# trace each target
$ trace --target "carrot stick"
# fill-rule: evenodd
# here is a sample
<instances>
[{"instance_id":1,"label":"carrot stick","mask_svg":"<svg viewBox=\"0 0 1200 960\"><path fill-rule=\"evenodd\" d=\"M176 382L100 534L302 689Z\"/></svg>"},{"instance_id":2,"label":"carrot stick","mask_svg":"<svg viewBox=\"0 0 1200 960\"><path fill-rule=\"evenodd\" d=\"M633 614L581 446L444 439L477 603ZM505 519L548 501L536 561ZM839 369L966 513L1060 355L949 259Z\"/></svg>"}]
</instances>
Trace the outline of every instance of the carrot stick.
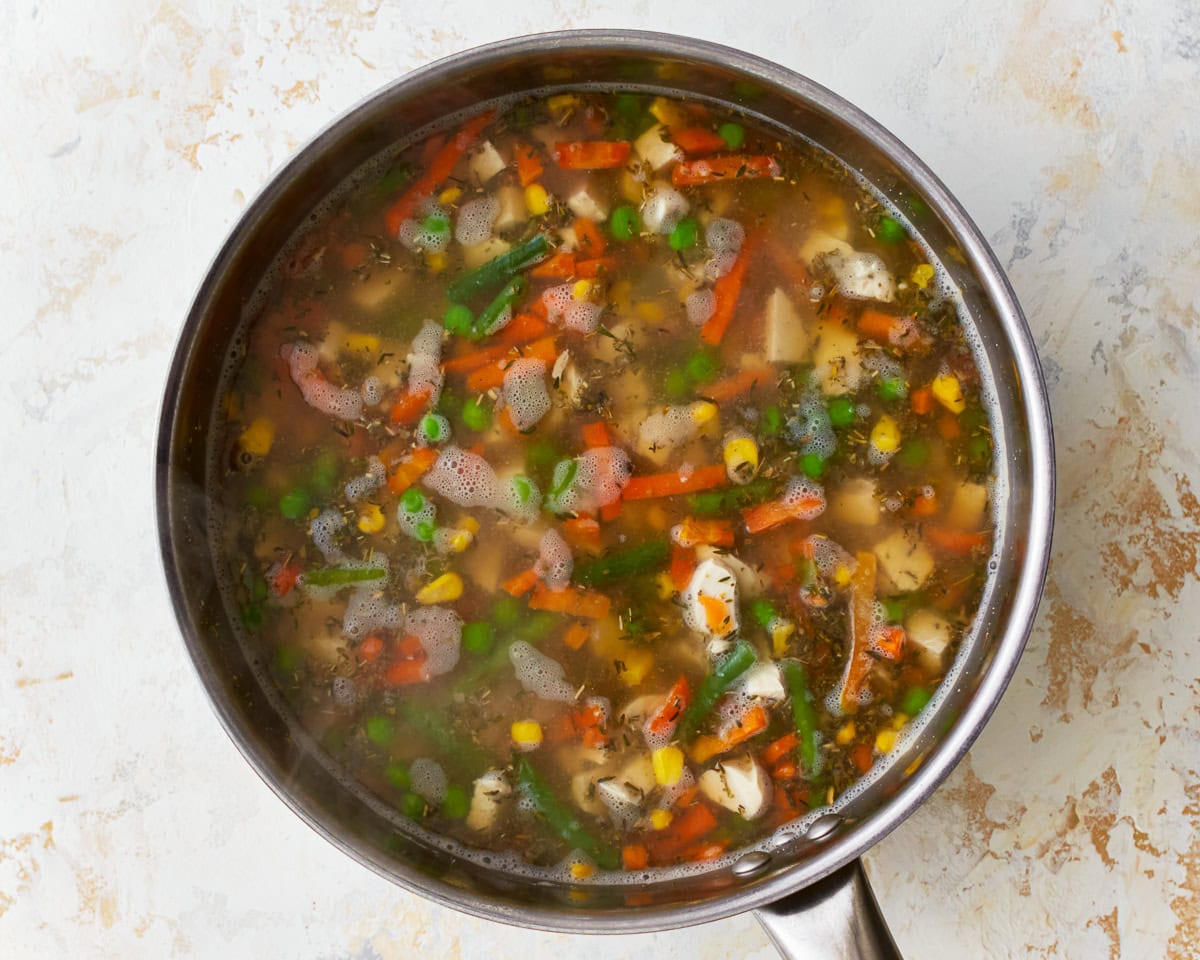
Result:
<instances>
[{"instance_id":1,"label":"carrot stick","mask_svg":"<svg viewBox=\"0 0 1200 960\"><path fill-rule=\"evenodd\" d=\"M616 258L607 256L589 259L576 262L576 274L582 278L592 279L607 274L613 273L616 269L617 263Z\"/></svg>"},{"instance_id":2,"label":"carrot stick","mask_svg":"<svg viewBox=\"0 0 1200 960\"><path fill-rule=\"evenodd\" d=\"M438 454L433 448L425 447L420 447L413 450L410 455L397 464L389 476L387 481L388 489L393 493L398 495L404 492L415 483L431 468L436 461Z\"/></svg>"},{"instance_id":3,"label":"carrot stick","mask_svg":"<svg viewBox=\"0 0 1200 960\"><path fill-rule=\"evenodd\" d=\"M818 497L805 497L792 502L778 500L768 501L746 510L743 514L748 532L754 534L770 529L790 521L800 519L820 507L823 501Z\"/></svg>"},{"instance_id":4,"label":"carrot stick","mask_svg":"<svg viewBox=\"0 0 1200 960\"><path fill-rule=\"evenodd\" d=\"M622 862L625 870L641 870L647 868L649 860L647 848L643 845L633 844L622 847Z\"/></svg>"},{"instance_id":5,"label":"carrot stick","mask_svg":"<svg viewBox=\"0 0 1200 960\"><path fill-rule=\"evenodd\" d=\"M930 496L918 495L914 501L911 510L912 516L923 517L935 516L938 511L938 505L936 495Z\"/></svg>"},{"instance_id":6,"label":"carrot stick","mask_svg":"<svg viewBox=\"0 0 1200 960\"><path fill-rule=\"evenodd\" d=\"M869 643L874 613L876 581L876 558L873 552L861 551L856 554L856 566L849 585L850 601L850 622L851 646L844 681L840 695L840 704L843 712L853 713L857 710L860 692L874 662L869 650Z\"/></svg>"},{"instance_id":7,"label":"carrot stick","mask_svg":"<svg viewBox=\"0 0 1200 960\"><path fill-rule=\"evenodd\" d=\"M555 254L546 260L533 267L529 274L533 277L539 279L567 279L575 275L576 267L576 258L574 253L564 251Z\"/></svg>"},{"instance_id":8,"label":"carrot stick","mask_svg":"<svg viewBox=\"0 0 1200 960\"><path fill-rule=\"evenodd\" d=\"M392 686L409 685L417 683L426 682L429 678L424 659L425 658L396 661L389 665L384 675L384 682Z\"/></svg>"},{"instance_id":9,"label":"carrot stick","mask_svg":"<svg viewBox=\"0 0 1200 960\"><path fill-rule=\"evenodd\" d=\"M514 361L523 357L541 359L549 366L553 364L557 356L554 337L545 337L526 346L514 356L510 350L503 358L472 371L468 376L466 383L468 390L481 393L502 386L507 368Z\"/></svg>"},{"instance_id":10,"label":"carrot stick","mask_svg":"<svg viewBox=\"0 0 1200 960\"><path fill-rule=\"evenodd\" d=\"M760 706L755 705L742 716L733 727L721 737L727 748L737 745L765 730L768 724L767 712Z\"/></svg>"},{"instance_id":11,"label":"carrot stick","mask_svg":"<svg viewBox=\"0 0 1200 960\"><path fill-rule=\"evenodd\" d=\"M603 235L590 218L580 217L574 221L572 227L574 231L579 252L587 259L601 257L606 251L606 242Z\"/></svg>"},{"instance_id":12,"label":"carrot stick","mask_svg":"<svg viewBox=\"0 0 1200 960\"><path fill-rule=\"evenodd\" d=\"M672 131L671 136L672 141L686 153L693 155L709 154L726 149L727 143L717 132L703 127L690 127Z\"/></svg>"},{"instance_id":13,"label":"carrot stick","mask_svg":"<svg viewBox=\"0 0 1200 960\"><path fill-rule=\"evenodd\" d=\"M582 431L585 444L588 449L603 449L612 445L606 425L601 420L584 425ZM619 495L616 500L600 507L601 519L609 523L621 514L621 500ZM612 467L608 457L604 457L605 462L597 465L604 471L609 471Z\"/></svg>"},{"instance_id":14,"label":"carrot stick","mask_svg":"<svg viewBox=\"0 0 1200 960\"><path fill-rule=\"evenodd\" d=\"M782 170L774 157L767 155L732 155L719 157L681 161L673 168L671 176L673 186L694 186L730 179L777 177Z\"/></svg>"},{"instance_id":15,"label":"carrot stick","mask_svg":"<svg viewBox=\"0 0 1200 960\"><path fill-rule=\"evenodd\" d=\"M630 152L631 144L626 141L608 141L597 140L591 141L558 142L554 147L555 158L561 169L606 169L618 167L624 163Z\"/></svg>"},{"instance_id":16,"label":"carrot stick","mask_svg":"<svg viewBox=\"0 0 1200 960\"><path fill-rule=\"evenodd\" d=\"M518 178L521 186L525 187L536 181L543 172L543 165L539 157L532 147L523 141L515 141L513 147L517 166Z\"/></svg>"},{"instance_id":17,"label":"carrot stick","mask_svg":"<svg viewBox=\"0 0 1200 960\"><path fill-rule=\"evenodd\" d=\"M890 342L891 335L900 325L902 318L890 315L872 308L863 309L858 321L859 332L872 339L883 342Z\"/></svg>"},{"instance_id":18,"label":"carrot stick","mask_svg":"<svg viewBox=\"0 0 1200 960\"><path fill-rule=\"evenodd\" d=\"M681 547L676 544L672 544L669 572L673 585L677 591L685 590L693 574L697 564L694 549Z\"/></svg>"},{"instance_id":19,"label":"carrot stick","mask_svg":"<svg viewBox=\"0 0 1200 960\"><path fill-rule=\"evenodd\" d=\"M704 803L697 803L687 807L666 829L646 837L649 851L655 862L664 863L677 859L682 852L702 838L717 826L717 818Z\"/></svg>"},{"instance_id":20,"label":"carrot stick","mask_svg":"<svg viewBox=\"0 0 1200 960\"><path fill-rule=\"evenodd\" d=\"M944 552L959 556L969 555L973 550L985 546L989 540L987 533L974 533L942 527L926 526L924 532L932 544Z\"/></svg>"},{"instance_id":21,"label":"carrot stick","mask_svg":"<svg viewBox=\"0 0 1200 960\"><path fill-rule=\"evenodd\" d=\"M460 159L475 142L484 128L494 118L495 110L488 110L473 117L464 124L462 128L443 145L429 163L426 172L417 178L385 213L385 224L388 237L395 237L404 221L411 217L422 202L432 196L450 175Z\"/></svg>"},{"instance_id":22,"label":"carrot stick","mask_svg":"<svg viewBox=\"0 0 1200 960\"><path fill-rule=\"evenodd\" d=\"M651 734L657 737L666 736L673 732L674 728L683 712L691 701L691 688L686 676L681 675L668 692L663 704L657 709L648 722L647 728Z\"/></svg>"},{"instance_id":23,"label":"carrot stick","mask_svg":"<svg viewBox=\"0 0 1200 960\"><path fill-rule=\"evenodd\" d=\"M798 746L798 738L796 732L791 732L770 744L761 754L762 761L768 766L772 766Z\"/></svg>"},{"instance_id":24,"label":"carrot stick","mask_svg":"<svg viewBox=\"0 0 1200 960\"><path fill-rule=\"evenodd\" d=\"M577 517L563 521L563 535L570 545L594 554L599 552L601 544L601 530L599 522L591 517Z\"/></svg>"},{"instance_id":25,"label":"carrot stick","mask_svg":"<svg viewBox=\"0 0 1200 960\"><path fill-rule=\"evenodd\" d=\"M392 423L403 425L412 425L417 421L425 410L433 392L427 388L406 392L390 407L389 416Z\"/></svg>"},{"instance_id":26,"label":"carrot stick","mask_svg":"<svg viewBox=\"0 0 1200 960\"><path fill-rule=\"evenodd\" d=\"M735 536L732 522L719 519L702 519L689 516L681 521L676 538L681 545L690 547L699 545L726 546L733 546Z\"/></svg>"},{"instance_id":27,"label":"carrot stick","mask_svg":"<svg viewBox=\"0 0 1200 960\"><path fill-rule=\"evenodd\" d=\"M588 629L581 624L577 623L573 623L567 630L563 637L563 641L564 645L571 649L576 650L581 649L588 639L590 634Z\"/></svg>"},{"instance_id":28,"label":"carrot stick","mask_svg":"<svg viewBox=\"0 0 1200 960\"><path fill-rule=\"evenodd\" d=\"M602 619L608 615L611 605L609 598L597 592L577 587L568 587L562 590L551 590L539 582L529 602L529 609L569 614L590 619Z\"/></svg>"},{"instance_id":29,"label":"carrot stick","mask_svg":"<svg viewBox=\"0 0 1200 960\"><path fill-rule=\"evenodd\" d=\"M759 387L773 387L775 383L775 373L772 368L765 366L753 366L714 383L703 389L703 395L717 403L726 403Z\"/></svg>"},{"instance_id":30,"label":"carrot stick","mask_svg":"<svg viewBox=\"0 0 1200 960\"><path fill-rule=\"evenodd\" d=\"M731 270L715 282L713 289L715 300L714 312L701 329L700 338L706 343L712 345L719 344L733 318L744 282L753 242L747 238Z\"/></svg>"},{"instance_id":31,"label":"carrot stick","mask_svg":"<svg viewBox=\"0 0 1200 960\"><path fill-rule=\"evenodd\" d=\"M674 472L631 478L623 490L623 497L627 500L636 500L663 497L702 491L725 485L728 481L724 465L712 465L698 468L686 476Z\"/></svg>"},{"instance_id":32,"label":"carrot stick","mask_svg":"<svg viewBox=\"0 0 1200 960\"><path fill-rule=\"evenodd\" d=\"M505 592L515 597L523 596L535 587L540 579L538 574L534 569L530 568L505 581L502 586Z\"/></svg>"},{"instance_id":33,"label":"carrot stick","mask_svg":"<svg viewBox=\"0 0 1200 960\"><path fill-rule=\"evenodd\" d=\"M542 337L549 328L545 321L527 312L517 315L501 332L494 337L495 342L483 348L470 348L443 363L443 370L447 373L468 373L479 368L502 359L516 346Z\"/></svg>"}]
</instances>

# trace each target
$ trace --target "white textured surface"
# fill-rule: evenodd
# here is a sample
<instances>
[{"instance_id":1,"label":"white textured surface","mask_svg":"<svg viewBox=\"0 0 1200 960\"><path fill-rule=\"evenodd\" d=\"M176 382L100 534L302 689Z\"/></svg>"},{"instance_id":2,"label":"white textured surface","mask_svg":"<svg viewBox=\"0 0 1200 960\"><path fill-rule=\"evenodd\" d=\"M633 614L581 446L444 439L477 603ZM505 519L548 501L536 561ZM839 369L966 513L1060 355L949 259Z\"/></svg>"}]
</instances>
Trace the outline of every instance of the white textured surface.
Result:
<instances>
[{"instance_id":1,"label":"white textured surface","mask_svg":"<svg viewBox=\"0 0 1200 960\"><path fill-rule=\"evenodd\" d=\"M867 109L924 157L972 212L1009 270L1043 354L1055 410L1061 475L1056 553L1040 622L1013 685L972 754L928 804L867 858L877 892L901 946L913 957L1195 958L1200 955L1200 507L1194 482L1200 456L1195 394L1200 372L1200 8L1195 1L727 5L577 2L334 4L321 8L197 0L45 5L0 3L0 321L0 498L5 518L0 563L0 956L396 958L557 954L698 959L773 956L750 917L660 936L573 940L469 920L401 892L343 857L292 816L252 774L221 731L186 660L160 582L151 507L152 448L160 385L188 300L210 257L248 200L291 151L351 103L405 70L468 45L546 28L624 25L676 30L737 45L807 73Z\"/></svg>"}]
</instances>

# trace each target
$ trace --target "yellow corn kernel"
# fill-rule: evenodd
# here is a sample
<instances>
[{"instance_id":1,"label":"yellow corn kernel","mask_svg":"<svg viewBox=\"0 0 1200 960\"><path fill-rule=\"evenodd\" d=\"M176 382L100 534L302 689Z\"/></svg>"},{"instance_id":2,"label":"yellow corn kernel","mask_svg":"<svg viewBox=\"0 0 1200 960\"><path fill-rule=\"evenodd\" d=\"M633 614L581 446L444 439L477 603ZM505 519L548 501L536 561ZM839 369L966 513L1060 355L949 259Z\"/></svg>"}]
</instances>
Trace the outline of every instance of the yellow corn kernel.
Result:
<instances>
[{"instance_id":1,"label":"yellow corn kernel","mask_svg":"<svg viewBox=\"0 0 1200 960\"><path fill-rule=\"evenodd\" d=\"M874 745L877 752L882 753L888 753L894 748L897 737L895 730L886 729L879 732L876 736Z\"/></svg>"},{"instance_id":2,"label":"yellow corn kernel","mask_svg":"<svg viewBox=\"0 0 1200 960\"><path fill-rule=\"evenodd\" d=\"M463 592L464 586L461 577L454 573L447 573L438 577L420 589L416 595L417 602L425 605L449 602L459 599Z\"/></svg>"},{"instance_id":3,"label":"yellow corn kernel","mask_svg":"<svg viewBox=\"0 0 1200 960\"><path fill-rule=\"evenodd\" d=\"M652 751L652 763L656 782L662 786L671 786L678 783L683 774L684 764L684 753L676 746L667 746Z\"/></svg>"},{"instance_id":4,"label":"yellow corn kernel","mask_svg":"<svg viewBox=\"0 0 1200 960\"><path fill-rule=\"evenodd\" d=\"M905 713L896 713L891 720L891 725L894 730L899 731L907 724L910 718Z\"/></svg>"},{"instance_id":5,"label":"yellow corn kernel","mask_svg":"<svg viewBox=\"0 0 1200 960\"><path fill-rule=\"evenodd\" d=\"M556 122L560 122L579 106L581 101L577 95L571 94L560 94L547 98L547 108Z\"/></svg>"},{"instance_id":6,"label":"yellow corn kernel","mask_svg":"<svg viewBox=\"0 0 1200 960\"><path fill-rule=\"evenodd\" d=\"M360 531L366 533L376 533L384 528L386 520L382 510L377 504L367 504L360 510L357 522L357 526Z\"/></svg>"},{"instance_id":7,"label":"yellow corn kernel","mask_svg":"<svg viewBox=\"0 0 1200 960\"><path fill-rule=\"evenodd\" d=\"M669 128L687 126L688 122L687 114L675 103L663 97L656 97L649 107L649 111L656 120Z\"/></svg>"},{"instance_id":8,"label":"yellow corn kernel","mask_svg":"<svg viewBox=\"0 0 1200 960\"><path fill-rule=\"evenodd\" d=\"M841 588L848 586L851 580L851 572L847 566L843 564L835 568L834 579L836 585Z\"/></svg>"},{"instance_id":9,"label":"yellow corn kernel","mask_svg":"<svg viewBox=\"0 0 1200 960\"><path fill-rule=\"evenodd\" d=\"M426 264L433 273L439 273L447 268L449 261L449 256L444 252L433 252L426 255Z\"/></svg>"},{"instance_id":10,"label":"yellow corn kernel","mask_svg":"<svg viewBox=\"0 0 1200 960\"><path fill-rule=\"evenodd\" d=\"M629 203L640 206L644 198L644 183L627 167L622 173L619 182L619 189L624 200Z\"/></svg>"},{"instance_id":11,"label":"yellow corn kernel","mask_svg":"<svg viewBox=\"0 0 1200 960\"><path fill-rule=\"evenodd\" d=\"M370 334L352 333L344 336L342 343L343 349L349 352L377 353L381 347L379 337Z\"/></svg>"},{"instance_id":12,"label":"yellow corn kernel","mask_svg":"<svg viewBox=\"0 0 1200 960\"><path fill-rule=\"evenodd\" d=\"M839 728L835 735L835 740L838 745L845 746L853 742L856 734L856 726L853 721L849 721Z\"/></svg>"},{"instance_id":13,"label":"yellow corn kernel","mask_svg":"<svg viewBox=\"0 0 1200 960\"><path fill-rule=\"evenodd\" d=\"M883 415L873 428L870 437L870 441L873 447L883 453L894 453L900 446L901 436L899 428L896 422L891 416Z\"/></svg>"},{"instance_id":14,"label":"yellow corn kernel","mask_svg":"<svg viewBox=\"0 0 1200 960\"><path fill-rule=\"evenodd\" d=\"M662 830L669 826L673 819L673 814L671 810L662 808L656 808L650 812L649 817L652 827L656 830Z\"/></svg>"},{"instance_id":15,"label":"yellow corn kernel","mask_svg":"<svg viewBox=\"0 0 1200 960\"><path fill-rule=\"evenodd\" d=\"M665 572L662 572L657 575L655 582L658 596L660 600L669 600L673 595L675 591L674 584L669 574Z\"/></svg>"},{"instance_id":16,"label":"yellow corn kernel","mask_svg":"<svg viewBox=\"0 0 1200 960\"><path fill-rule=\"evenodd\" d=\"M931 387L932 394L946 409L956 414L961 413L965 408L965 400L962 393L961 385L955 375L943 375L934 378Z\"/></svg>"},{"instance_id":17,"label":"yellow corn kernel","mask_svg":"<svg viewBox=\"0 0 1200 960\"><path fill-rule=\"evenodd\" d=\"M614 310L620 314L628 313L631 307L632 283L627 280L621 280L611 286L609 293Z\"/></svg>"},{"instance_id":18,"label":"yellow corn kernel","mask_svg":"<svg viewBox=\"0 0 1200 960\"><path fill-rule=\"evenodd\" d=\"M595 868L589 864L576 862L570 865L570 872L573 878L578 879L586 879L594 874Z\"/></svg>"},{"instance_id":19,"label":"yellow corn kernel","mask_svg":"<svg viewBox=\"0 0 1200 960\"><path fill-rule=\"evenodd\" d=\"M452 204L461 197L463 190L458 187L449 187L441 192L438 197L439 203L446 205Z\"/></svg>"},{"instance_id":20,"label":"yellow corn kernel","mask_svg":"<svg viewBox=\"0 0 1200 960\"><path fill-rule=\"evenodd\" d=\"M694 422L698 425L703 425L714 419L718 415L719 410L716 404L706 401L699 401L692 404L690 408L690 414Z\"/></svg>"},{"instance_id":21,"label":"yellow corn kernel","mask_svg":"<svg viewBox=\"0 0 1200 960\"><path fill-rule=\"evenodd\" d=\"M575 300L582 301L588 299L593 289L593 284L591 280L585 279L580 279L573 284L572 293Z\"/></svg>"},{"instance_id":22,"label":"yellow corn kernel","mask_svg":"<svg viewBox=\"0 0 1200 960\"><path fill-rule=\"evenodd\" d=\"M520 747L531 749L541 745L543 738L543 732L540 723L536 721L514 721L511 726L511 738L514 744Z\"/></svg>"},{"instance_id":23,"label":"yellow corn kernel","mask_svg":"<svg viewBox=\"0 0 1200 960\"><path fill-rule=\"evenodd\" d=\"M470 531L463 529L457 529L448 537L447 545L450 553L461 553L465 551L473 541L474 537Z\"/></svg>"},{"instance_id":24,"label":"yellow corn kernel","mask_svg":"<svg viewBox=\"0 0 1200 960\"><path fill-rule=\"evenodd\" d=\"M934 269L930 264L922 263L913 268L910 277L911 281L920 289L926 289L934 277L935 273Z\"/></svg>"},{"instance_id":25,"label":"yellow corn kernel","mask_svg":"<svg viewBox=\"0 0 1200 960\"><path fill-rule=\"evenodd\" d=\"M649 650L629 648L619 658L623 663L625 668L620 675L621 680L630 687L640 685L654 664L654 656Z\"/></svg>"},{"instance_id":26,"label":"yellow corn kernel","mask_svg":"<svg viewBox=\"0 0 1200 960\"><path fill-rule=\"evenodd\" d=\"M919 756L906 767L904 771L904 776L909 777L919 769L922 763L924 758L923 756Z\"/></svg>"},{"instance_id":27,"label":"yellow corn kernel","mask_svg":"<svg viewBox=\"0 0 1200 960\"><path fill-rule=\"evenodd\" d=\"M738 484L744 484L752 480L757 473L759 465L759 452L757 444L751 437L740 437L729 441L724 447L723 456L727 473L731 481Z\"/></svg>"},{"instance_id":28,"label":"yellow corn kernel","mask_svg":"<svg viewBox=\"0 0 1200 960\"><path fill-rule=\"evenodd\" d=\"M654 301L644 301L636 304L635 310L639 318L649 323L662 323L665 318L665 312L661 303Z\"/></svg>"},{"instance_id":29,"label":"yellow corn kernel","mask_svg":"<svg viewBox=\"0 0 1200 960\"><path fill-rule=\"evenodd\" d=\"M254 420L244 429L239 438L239 445L243 451L254 456L266 456L272 445L275 433L275 427L273 421L265 417L259 417Z\"/></svg>"},{"instance_id":30,"label":"yellow corn kernel","mask_svg":"<svg viewBox=\"0 0 1200 960\"><path fill-rule=\"evenodd\" d=\"M546 214L550 208L550 202L549 195L544 187L539 183L534 182L525 187L525 202L528 213L532 216L540 216Z\"/></svg>"},{"instance_id":31,"label":"yellow corn kernel","mask_svg":"<svg viewBox=\"0 0 1200 960\"><path fill-rule=\"evenodd\" d=\"M789 620L778 618L771 624L771 633L773 654L777 657L783 657L786 653L788 641L795 631L795 624Z\"/></svg>"},{"instance_id":32,"label":"yellow corn kernel","mask_svg":"<svg viewBox=\"0 0 1200 960\"><path fill-rule=\"evenodd\" d=\"M672 525L672 518L669 512L659 503L652 503L645 513L645 522L651 527L657 530L663 531L669 529Z\"/></svg>"},{"instance_id":33,"label":"yellow corn kernel","mask_svg":"<svg viewBox=\"0 0 1200 960\"><path fill-rule=\"evenodd\" d=\"M459 522L459 527L469 532L473 535L478 533L480 529L480 524L475 518L468 516L463 518Z\"/></svg>"}]
</instances>

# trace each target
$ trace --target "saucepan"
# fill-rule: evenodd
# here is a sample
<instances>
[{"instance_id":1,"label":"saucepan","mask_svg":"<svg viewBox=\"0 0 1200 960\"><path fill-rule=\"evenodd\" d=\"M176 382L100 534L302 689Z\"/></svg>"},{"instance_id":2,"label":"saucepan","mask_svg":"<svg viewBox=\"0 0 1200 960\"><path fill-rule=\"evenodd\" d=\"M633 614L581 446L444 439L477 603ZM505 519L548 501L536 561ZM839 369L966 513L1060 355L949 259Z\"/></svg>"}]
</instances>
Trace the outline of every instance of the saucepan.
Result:
<instances>
[{"instance_id":1,"label":"saucepan","mask_svg":"<svg viewBox=\"0 0 1200 960\"><path fill-rule=\"evenodd\" d=\"M912 813L949 774L984 726L1012 676L1034 620L1050 553L1054 496L1053 439L1046 392L1032 340L1015 296L988 245L962 207L927 167L891 133L831 91L781 66L727 47L670 35L623 31L578 31L524 37L469 50L416 70L369 97L324 130L280 171L247 210L209 268L184 325L166 385L158 436L156 490L161 551L170 593L188 651L226 731L258 774L298 815L345 853L408 890L470 914L511 924L572 933L642 932L685 926L753 910L785 956L845 958L898 956L863 873L860 857ZM263 272L288 238L312 216L320 201L366 160L457 113L515 94L582 86L707 99L805 137L837 156L889 200L923 210L919 231L948 269L978 336L980 365L996 384L992 428L997 441L997 550L982 607L944 685L949 688L905 753L863 791L810 818L804 831L704 872L664 880L569 884L539 881L468 862L408 831L396 814L349 780L301 732L281 699L261 680L254 653L241 643L220 593L210 538L216 506L205 496L205 472L216 409L218 375Z\"/></svg>"}]
</instances>

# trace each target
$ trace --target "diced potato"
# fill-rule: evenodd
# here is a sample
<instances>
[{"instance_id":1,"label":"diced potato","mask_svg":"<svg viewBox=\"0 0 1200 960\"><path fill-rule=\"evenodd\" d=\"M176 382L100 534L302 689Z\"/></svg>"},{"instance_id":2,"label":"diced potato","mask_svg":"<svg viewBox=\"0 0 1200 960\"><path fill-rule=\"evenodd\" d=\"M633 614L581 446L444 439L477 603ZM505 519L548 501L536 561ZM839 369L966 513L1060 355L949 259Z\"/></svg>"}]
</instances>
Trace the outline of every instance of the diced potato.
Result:
<instances>
[{"instance_id":1,"label":"diced potato","mask_svg":"<svg viewBox=\"0 0 1200 960\"><path fill-rule=\"evenodd\" d=\"M465 268L473 269L506 252L511 248L511 243L494 236L479 244L463 248L463 257Z\"/></svg>"},{"instance_id":2,"label":"diced potato","mask_svg":"<svg viewBox=\"0 0 1200 960\"><path fill-rule=\"evenodd\" d=\"M771 796L771 786L769 778L763 769L750 754L719 763L715 768L705 771L699 779L699 790L712 801L748 819L754 819L766 810Z\"/></svg>"},{"instance_id":3,"label":"diced potato","mask_svg":"<svg viewBox=\"0 0 1200 960\"><path fill-rule=\"evenodd\" d=\"M781 288L776 288L767 300L765 311L766 349L767 361L773 363L802 363L808 360L811 347L809 330L794 304Z\"/></svg>"},{"instance_id":4,"label":"diced potato","mask_svg":"<svg viewBox=\"0 0 1200 960\"><path fill-rule=\"evenodd\" d=\"M656 783L651 754L646 751L638 751L634 757L620 769L617 775L617 779L629 784L642 793L649 793L655 788Z\"/></svg>"},{"instance_id":5,"label":"diced potato","mask_svg":"<svg viewBox=\"0 0 1200 960\"><path fill-rule=\"evenodd\" d=\"M854 252L852 247L844 241L823 230L814 230L807 237L798 252L800 258L811 268L818 257L828 253L852 254Z\"/></svg>"},{"instance_id":6,"label":"diced potato","mask_svg":"<svg viewBox=\"0 0 1200 960\"><path fill-rule=\"evenodd\" d=\"M558 251L568 253L577 250L578 242L574 227L563 227L557 231L559 239Z\"/></svg>"},{"instance_id":7,"label":"diced potato","mask_svg":"<svg viewBox=\"0 0 1200 960\"><path fill-rule=\"evenodd\" d=\"M494 233L499 234L515 227L523 226L528 218L524 190L514 185L507 185L497 190L495 194L499 207L497 217L493 225Z\"/></svg>"},{"instance_id":8,"label":"diced potato","mask_svg":"<svg viewBox=\"0 0 1200 960\"><path fill-rule=\"evenodd\" d=\"M967 531L976 532L984 528L986 511L988 506L989 494L987 487L976 483L967 482L960 485L955 491L945 519L950 525Z\"/></svg>"},{"instance_id":9,"label":"diced potato","mask_svg":"<svg viewBox=\"0 0 1200 960\"><path fill-rule=\"evenodd\" d=\"M858 337L854 330L835 321L825 320L817 325L812 355L815 371L820 378L822 391L827 395L834 396L844 395L857 390L863 373Z\"/></svg>"},{"instance_id":10,"label":"diced potato","mask_svg":"<svg viewBox=\"0 0 1200 960\"><path fill-rule=\"evenodd\" d=\"M598 223L606 220L610 214L607 202L603 199L595 196L584 186L572 193L567 200L568 207L576 216L590 219Z\"/></svg>"},{"instance_id":11,"label":"diced potato","mask_svg":"<svg viewBox=\"0 0 1200 960\"><path fill-rule=\"evenodd\" d=\"M876 482L869 478L862 477L845 481L830 498L830 512L833 517L844 522L860 526L876 526L881 522L882 508L876 496Z\"/></svg>"},{"instance_id":12,"label":"diced potato","mask_svg":"<svg viewBox=\"0 0 1200 960\"><path fill-rule=\"evenodd\" d=\"M663 135L665 128L660 124L656 124L648 129L635 140L633 146L635 151L655 172L659 171L682 158L682 152L673 144L664 139Z\"/></svg>"},{"instance_id":13,"label":"diced potato","mask_svg":"<svg viewBox=\"0 0 1200 960\"><path fill-rule=\"evenodd\" d=\"M915 612L906 619L904 625L907 636L907 642L920 648L922 657L930 668L938 671L942 668L945 651L954 638L954 629L947 620L933 610L923 609Z\"/></svg>"},{"instance_id":14,"label":"diced potato","mask_svg":"<svg viewBox=\"0 0 1200 960\"><path fill-rule=\"evenodd\" d=\"M897 592L910 592L919 589L933 572L934 561L931 553L918 539L902 530L897 530L874 546L874 550L879 562L880 572Z\"/></svg>"},{"instance_id":15,"label":"diced potato","mask_svg":"<svg viewBox=\"0 0 1200 960\"><path fill-rule=\"evenodd\" d=\"M486 140L471 157L468 165L471 173L480 184L485 184L502 171L507 164L490 140Z\"/></svg>"},{"instance_id":16,"label":"diced potato","mask_svg":"<svg viewBox=\"0 0 1200 960\"><path fill-rule=\"evenodd\" d=\"M776 702L784 700L787 694L782 681L779 666L771 661L758 664L746 671L738 681L737 689L746 696Z\"/></svg>"}]
</instances>

